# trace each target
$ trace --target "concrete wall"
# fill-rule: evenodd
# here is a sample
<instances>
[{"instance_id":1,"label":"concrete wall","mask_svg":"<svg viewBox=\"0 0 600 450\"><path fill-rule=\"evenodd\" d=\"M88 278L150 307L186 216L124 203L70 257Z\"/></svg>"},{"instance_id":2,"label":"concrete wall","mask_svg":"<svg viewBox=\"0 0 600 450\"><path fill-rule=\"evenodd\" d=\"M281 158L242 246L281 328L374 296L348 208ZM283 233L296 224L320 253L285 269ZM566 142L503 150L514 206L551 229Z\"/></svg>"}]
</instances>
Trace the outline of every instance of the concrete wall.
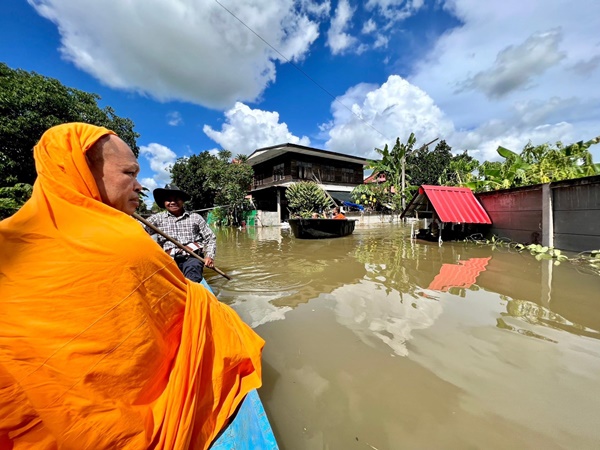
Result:
<instances>
[{"instance_id":1,"label":"concrete wall","mask_svg":"<svg viewBox=\"0 0 600 450\"><path fill-rule=\"evenodd\" d=\"M476 196L490 217L492 225L488 233L501 237L505 237L517 242L526 243L541 243L542 233L542 184L523 188L496 191L476 194Z\"/></svg>"},{"instance_id":2,"label":"concrete wall","mask_svg":"<svg viewBox=\"0 0 600 450\"><path fill-rule=\"evenodd\" d=\"M275 211L266 211L258 210L255 219L256 219L255 224L258 227L264 227L281 226L279 219L279 213Z\"/></svg>"},{"instance_id":3,"label":"concrete wall","mask_svg":"<svg viewBox=\"0 0 600 450\"><path fill-rule=\"evenodd\" d=\"M398 213L393 215L389 214L373 213L353 213L345 213L347 218L357 220L356 226L378 224L385 223L398 222L400 221Z\"/></svg>"},{"instance_id":4,"label":"concrete wall","mask_svg":"<svg viewBox=\"0 0 600 450\"><path fill-rule=\"evenodd\" d=\"M600 176L583 178L527 187L475 194L492 220L493 224L488 234L507 238L524 244L537 243L560 249L579 252L600 249Z\"/></svg>"},{"instance_id":5,"label":"concrete wall","mask_svg":"<svg viewBox=\"0 0 600 450\"><path fill-rule=\"evenodd\" d=\"M580 183L564 182L551 183L552 198L554 217L554 247L579 251L600 249L600 176L581 179Z\"/></svg>"}]
</instances>

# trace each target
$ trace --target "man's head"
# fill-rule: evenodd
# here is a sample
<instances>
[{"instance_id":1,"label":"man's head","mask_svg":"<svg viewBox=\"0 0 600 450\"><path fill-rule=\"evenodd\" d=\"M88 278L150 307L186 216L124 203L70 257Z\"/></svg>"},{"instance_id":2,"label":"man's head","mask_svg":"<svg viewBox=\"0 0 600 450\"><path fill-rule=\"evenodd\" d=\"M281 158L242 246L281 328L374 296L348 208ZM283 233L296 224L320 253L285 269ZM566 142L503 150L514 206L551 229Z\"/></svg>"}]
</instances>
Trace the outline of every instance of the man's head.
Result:
<instances>
[{"instance_id":1,"label":"man's head","mask_svg":"<svg viewBox=\"0 0 600 450\"><path fill-rule=\"evenodd\" d=\"M340 212L340 211L339 207L335 206L337 207L334 207L333 212L335 214L339 214Z\"/></svg>"},{"instance_id":2,"label":"man's head","mask_svg":"<svg viewBox=\"0 0 600 450\"><path fill-rule=\"evenodd\" d=\"M190 200L190 196L173 184L168 184L163 188L158 188L153 191L154 198L158 206L163 207L172 214L178 217L184 214L184 201Z\"/></svg>"},{"instance_id":3,"label":"man's head","mask_svg":"<svg viewBox=\"0 0 600 450\"><path fill-rule=\"evenodd\" d=\"M139 194L143 188L137 180L140 168L133 152L125 142L115 135L106 135L99 139L86 153L88 165L95 180L103 202L116 209L130 215L134 212L139 205Z\"/></svg>"}]
</instances>

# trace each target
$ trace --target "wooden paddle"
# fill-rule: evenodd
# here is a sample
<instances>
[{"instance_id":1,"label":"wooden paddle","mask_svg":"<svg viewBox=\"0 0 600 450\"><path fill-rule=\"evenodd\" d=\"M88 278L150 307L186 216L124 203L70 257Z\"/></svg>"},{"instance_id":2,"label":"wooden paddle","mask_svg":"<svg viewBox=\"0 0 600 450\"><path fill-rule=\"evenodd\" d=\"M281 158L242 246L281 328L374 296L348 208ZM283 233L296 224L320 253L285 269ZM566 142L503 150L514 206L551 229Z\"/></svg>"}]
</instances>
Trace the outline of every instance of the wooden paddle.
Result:
<instances>
[{"instance_id":1,"label":"wooden paddle","mask_svg":"<svg viewBox=\"0 0 600 450\"><path fill-rule=\"evenodd\" d=\"M160 235L174 244L179 248L183 250L200 261L205 265L205 260L201 257L161 230L149 222L138 214L134 212L132 215L133 217ZM231 281L231 277L216 267L209 267L227 279Z\"/></svg>"}]
</instances>

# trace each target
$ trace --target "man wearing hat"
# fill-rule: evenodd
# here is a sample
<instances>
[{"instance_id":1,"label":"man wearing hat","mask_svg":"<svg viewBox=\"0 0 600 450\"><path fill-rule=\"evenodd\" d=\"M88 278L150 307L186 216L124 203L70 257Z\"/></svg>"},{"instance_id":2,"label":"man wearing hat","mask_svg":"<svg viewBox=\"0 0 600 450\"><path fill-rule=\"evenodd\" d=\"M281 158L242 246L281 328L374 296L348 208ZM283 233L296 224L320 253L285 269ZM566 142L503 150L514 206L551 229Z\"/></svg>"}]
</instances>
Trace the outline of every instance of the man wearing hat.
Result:
<instances>
[{"instance_id":1,"label":"man wearing hat","mask_svg":"<svg viewBox=\"0 0 600 450\"><path fill-rule=\"evenodd\" d=\"M216 252L216 236L201 215L193 212L184 211L184 202L190 199L189 195L173 184L168 184L163 188L157 188L152 192L156 203L159 207L164 207L166 211L155 214L148 218L148 221L168 235L195 252L204 259L207 267L214 267L214 260ZM158 234L157 241L168 254L174 258L185 277L193 281L200 282L203 276L203 265L201 261L192 257L169 241ZM153 230L146 228L147 233L154 234Z\"/></svg>"}]
</instances>

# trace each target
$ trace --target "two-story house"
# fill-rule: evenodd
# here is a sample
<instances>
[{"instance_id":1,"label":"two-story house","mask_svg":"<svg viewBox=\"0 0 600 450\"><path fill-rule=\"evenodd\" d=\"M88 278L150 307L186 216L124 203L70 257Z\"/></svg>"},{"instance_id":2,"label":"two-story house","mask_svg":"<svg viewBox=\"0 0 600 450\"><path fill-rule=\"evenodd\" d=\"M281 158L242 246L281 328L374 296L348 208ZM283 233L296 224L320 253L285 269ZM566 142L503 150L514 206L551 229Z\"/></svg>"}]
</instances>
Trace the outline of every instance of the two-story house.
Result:
<instances>
[{"instance_id":1,"label":"two-story house","mask_svg":"<svg viewBox=\"0 0 600 450\"><path fill-rule=\"evenodd\" d=\"M363 183L364 175L364 168L368 159L353 156L294 144L287 143L279 145L258 149L249 156L248 163L253 167L254 173L253 185L250 193L257 209L265 211L277 211L280 222L289 218L285 191L292 183L302 181L317 181L339 205L344 201L351 201L350 193L354 187Z\"/></svg>"}]
</instances>

